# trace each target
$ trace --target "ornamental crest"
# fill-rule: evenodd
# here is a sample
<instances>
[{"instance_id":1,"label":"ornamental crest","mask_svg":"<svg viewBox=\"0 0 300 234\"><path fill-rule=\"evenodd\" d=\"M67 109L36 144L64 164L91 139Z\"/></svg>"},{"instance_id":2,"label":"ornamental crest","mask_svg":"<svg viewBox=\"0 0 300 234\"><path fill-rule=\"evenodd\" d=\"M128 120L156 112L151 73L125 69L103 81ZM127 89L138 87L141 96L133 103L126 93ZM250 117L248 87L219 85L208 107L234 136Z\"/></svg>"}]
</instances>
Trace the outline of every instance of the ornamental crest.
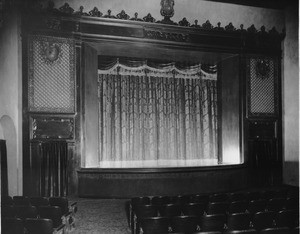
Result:
<instances>
[{"instance_id":1,"label":"ornamental crest","mask_svg":"<svg viewBox=\"0 0 300 234\"><path fill-rule=\"evenodd\" d=\"M161 15L165 17L165 19L170 19L174 14L174 0L161 0L161 9L160 11Z\"/></svg>"},{"instance_id":2,"label":"ornamental crest","mask_svg":"<svg viewBox=\"0 0 300 234\"><path fill-rule=\"evenodd\" d=\"M61 50L61 46L57 43L48 42L44 42L42 43L41 54L43 59L45 63L50 64L52 64L59 61L62 55Z\"/></svg>"}]
</instances>

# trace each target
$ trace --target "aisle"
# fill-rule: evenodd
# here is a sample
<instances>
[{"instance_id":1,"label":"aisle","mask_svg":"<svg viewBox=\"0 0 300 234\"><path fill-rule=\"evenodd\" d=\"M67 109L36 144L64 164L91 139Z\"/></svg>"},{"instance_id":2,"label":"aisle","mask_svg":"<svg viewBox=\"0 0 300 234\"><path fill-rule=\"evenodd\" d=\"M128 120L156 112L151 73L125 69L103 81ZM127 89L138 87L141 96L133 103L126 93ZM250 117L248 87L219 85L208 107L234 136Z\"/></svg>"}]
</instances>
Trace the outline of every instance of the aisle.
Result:
<instances>
[{"instance_id":1,"label":"aisle","mask_svg":"<svg viewBox=\"0 0 300 234\"><path fill-rule=\"evenodd\" d=\"M78 201L78 211L76 214L76 234L129 234L131 233L127 223L127 219L125 209L125 205L126 199L73 199Z\"/></svg>"}]
</instances>

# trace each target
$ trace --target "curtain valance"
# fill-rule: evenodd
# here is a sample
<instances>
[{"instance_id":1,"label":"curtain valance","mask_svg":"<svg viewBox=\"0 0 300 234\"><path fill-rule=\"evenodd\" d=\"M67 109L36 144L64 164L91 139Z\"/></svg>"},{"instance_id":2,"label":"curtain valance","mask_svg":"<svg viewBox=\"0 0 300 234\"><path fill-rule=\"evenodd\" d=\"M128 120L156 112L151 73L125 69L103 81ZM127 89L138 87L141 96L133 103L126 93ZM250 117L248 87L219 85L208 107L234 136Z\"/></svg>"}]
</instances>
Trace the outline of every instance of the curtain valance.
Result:
<instances>
[{"instance_id":1,"label":"curtain valance","mask_svg":"<svg viewBox=\"0 0 300 234\"><path fill-rule=\"evenodd\" d=\"M123 59L115 58L117 59L105 60L99 63L99 67L98 74L123 75L131 75L140 77L142 76L170 78L197 79L202 78L200 79L217 80L217 65L187 64L173 62L167 63L160 63L151 61L143 60L133 60Z\"/></svg>"}]
</instances>

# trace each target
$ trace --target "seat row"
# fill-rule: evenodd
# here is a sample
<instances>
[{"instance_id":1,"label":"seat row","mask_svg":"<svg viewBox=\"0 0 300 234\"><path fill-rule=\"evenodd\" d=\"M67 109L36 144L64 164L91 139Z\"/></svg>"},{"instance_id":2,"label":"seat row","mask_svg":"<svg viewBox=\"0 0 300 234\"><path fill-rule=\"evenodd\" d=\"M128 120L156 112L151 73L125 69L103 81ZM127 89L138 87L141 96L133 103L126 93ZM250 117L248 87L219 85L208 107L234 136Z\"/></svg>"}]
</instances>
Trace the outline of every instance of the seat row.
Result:
<instances>
[{"instance_id":1,"label":"seat row","mask_svg":"<svg viewBox=\"0 0 300 234\"><path fill-rule=\"evenodd\" d=\"M33 206L37 207L42 206L59 206L61 209L63 214L66 214L71 211L72 213L76 213L77 209L77 202L73 202L73 203L69 205L69 200L65 197L37 197L17 196L12 197L10 196L4 196L2 197L1 198L1 206L15 206L13 205L20 206Z\"/></svg>"},{"instance_id":2,"label":"seat row","mask_svg":"<svg viewBox=\"0 0 300 234\"><path fill-rule=\"evenodd\" d=\"M259 199L267 200L277 198L285 199L290 200L299 200L299 194L297 190L277 189L279 190L271 190L257 191L243 192L225 193L203 194L184 195L172 196L165 196L143 197L135 197L131 199L131 205L140 204L150 204L157 205L174 203L178 203L182 204L187 203L197 203L202 202L206 203L211 202L225 202L242 201L261 200Z\"/></svg>"},{"instance_id":3,"label":"seat row","mask_svg":"<svg viewBox=\"0 0 300 234\"><path fill-rule=\"evenodd\" d=\"M292 211L283 211L278 213L272 212L258 212L252 216L248 213L239 213L227 215L221 214L215 214L211 215L205 214L201 216L185 216L163 217L146 217L138 219L135 226L132 231L134 234L138 234L142 233L146 234L173 233L184 233L188 234L193 233L215 232L224 233L240 233L241 230L253 230L249 233L258 233L263 231L266 229L271 229L286 230L282 233L288 233L292 230L296 229L299 225L297 221L299 215Z\"/></svg>"},{"instance_id":4,"label":"seat row","mask_svg":"<svg viewBox=\"0 0 300 234\"><path fill-rule=\"evenodd\" d=\"M70 205L68 199L65 197L33 197L19 196L11 197L7 196L2 198L1 203L1 214L2 222L5 227L5 230L10 230L14 227L9 225L11 223L16 223L15 227L19 227L20 227L20 219L23 226L22 230L27 224L34 229L34 222L38 226L48 227L49 230L52 229L56 232L62 229L64 233L68 232L68 233L72 232L75 228L75 214L77 211L77 202L75 202ZM29 219L29 221L25 220Z\"/></svg>"},{"instance_id":5,"label":"seat row","mask_svg":"<svg viewBox=\"0 0 300 234\"><path fill-rule=\"evenodd\" d=\"M2 229L1 227L2 234L22 234L26 233L27 234L61 234L72 233L67 231L64 224L62 224L56 228L54 228L53 222L51 219L33 218L27 218L24 220L17 218L3 218L1 224Z\"/></svg>"}]
</instances>

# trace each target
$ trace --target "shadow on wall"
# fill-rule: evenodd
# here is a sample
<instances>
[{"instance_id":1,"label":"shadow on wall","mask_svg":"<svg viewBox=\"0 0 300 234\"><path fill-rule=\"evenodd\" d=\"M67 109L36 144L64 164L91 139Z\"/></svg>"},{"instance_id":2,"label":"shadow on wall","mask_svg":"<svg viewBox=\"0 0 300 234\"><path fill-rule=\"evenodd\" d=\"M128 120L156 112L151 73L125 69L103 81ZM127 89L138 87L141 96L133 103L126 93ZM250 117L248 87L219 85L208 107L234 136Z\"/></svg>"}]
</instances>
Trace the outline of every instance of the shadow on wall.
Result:
<instances>
[{"instance_id":1,"label":"shadow on wall","mask_svg":"<svg viewBox=\"0 0 300 234\"><path fill-rule=\"evenodd\" d=\"M0 120L0 137L6 140L7 154L7 158L8 180L8 192L10 196L18 195L18 169L17 146L17 140L16 129L12 119L8 116L7 115L3 115Z\"/></svg>"}]
</instances>

